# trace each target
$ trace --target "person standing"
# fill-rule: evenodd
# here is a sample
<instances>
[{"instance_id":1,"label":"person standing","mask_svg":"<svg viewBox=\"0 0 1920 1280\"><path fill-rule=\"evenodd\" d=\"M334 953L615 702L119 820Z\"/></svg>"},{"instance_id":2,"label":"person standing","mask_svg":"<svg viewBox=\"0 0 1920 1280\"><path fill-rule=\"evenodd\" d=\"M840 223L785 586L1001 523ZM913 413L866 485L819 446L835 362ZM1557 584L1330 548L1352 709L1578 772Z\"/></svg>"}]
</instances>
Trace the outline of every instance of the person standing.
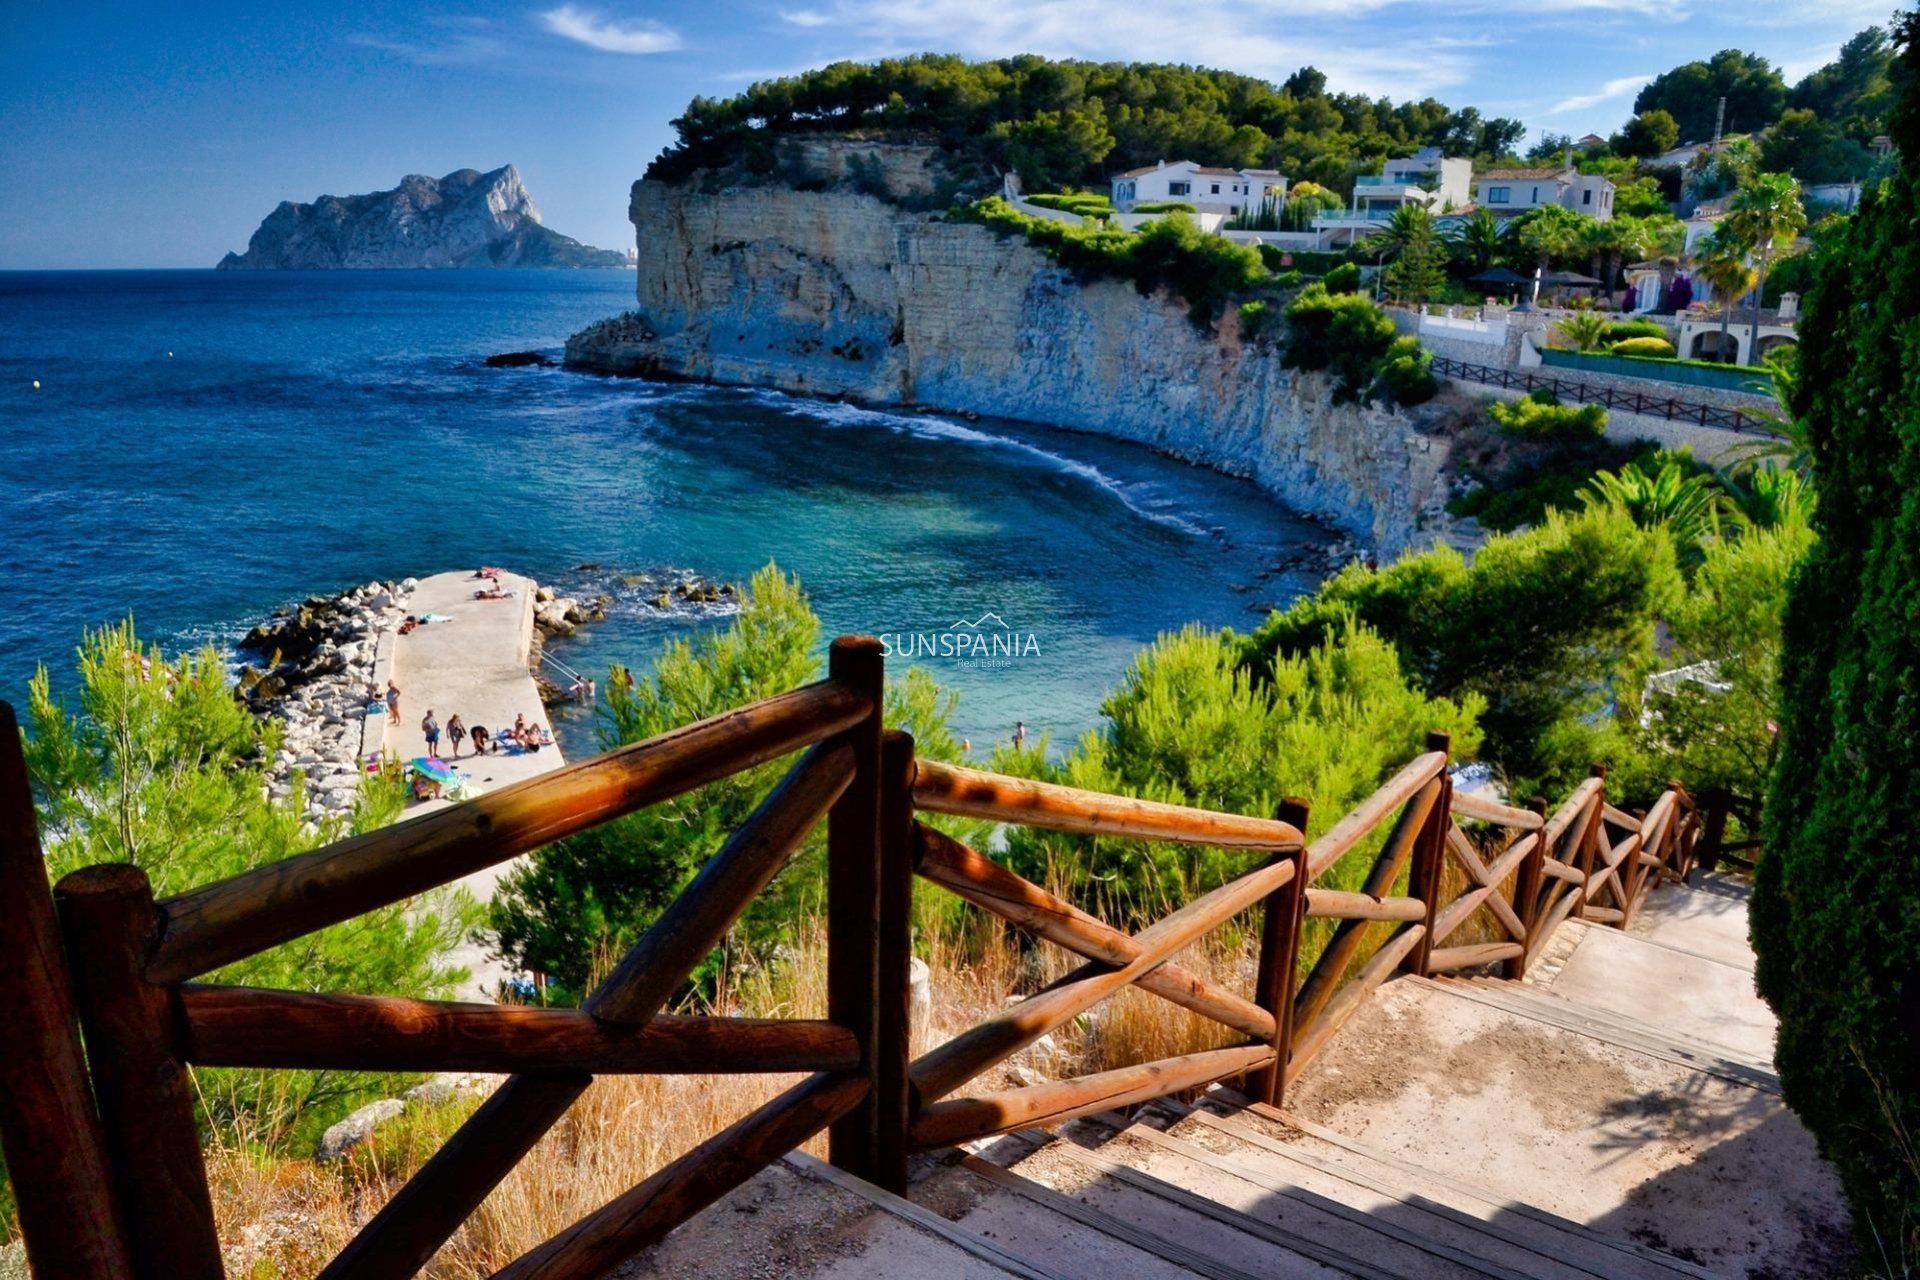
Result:
<instances>
[{"instance_id":1,"label":"person standing","mask_svg":"<svg viewBox=\"0 0 1920 1280\"><path fill-rule=\"evenodd\" d=\"M1027 738L1027 732L1023 721L1017 721L1012 739L1013 745L1016 751L1023 749Z\"/></svg>"},{"instance_id":2,"label":"person standing","mask_svg":"<svg viewBox=\"0 0 1920 1280\"><path fill-rule=\"evenodd\" d=\"M390 679L387 688L385 699L388 711L388 723L397 725L401 722L400 711L400 691L394 681Z\"/></svg>"},{"instance_id":3,"label":"person standing","mask_svg":"<svg viewBox=\"0 0 1920 1280\"><path fill-rule=\"evenodd\" d=\"M421 727L426 743L426 753L429 758L437 757L438 751L438 743L441 730L432 710L428 710L421 723Z\"/></svg>"},{"instance_id":4,"label":"person standing","mask_svg":"<svg viewBox=\"0 0 1920 1280\"><path fill-rule=\"evenodd\" d=\"M446 728L447 733L451 743L451 756L455 759L459 758L460 751L467 734L467 730L460 716L456 714L449 718Z\"/></svg>"}]
</instances>

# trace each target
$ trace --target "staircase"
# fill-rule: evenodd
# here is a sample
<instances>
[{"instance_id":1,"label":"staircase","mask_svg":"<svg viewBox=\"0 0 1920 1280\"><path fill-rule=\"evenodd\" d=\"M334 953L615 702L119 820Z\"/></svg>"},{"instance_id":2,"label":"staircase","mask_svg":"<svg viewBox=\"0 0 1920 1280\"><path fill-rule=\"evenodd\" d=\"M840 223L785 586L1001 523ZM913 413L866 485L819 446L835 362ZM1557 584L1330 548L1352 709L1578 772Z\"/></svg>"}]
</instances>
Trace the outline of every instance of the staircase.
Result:
<instances>
[{"instance_id":1,"label":"staircase","mask_svg":"<svg viewBox=\"0 0 1920 1280\"><path fill-rule=\"evenodd\" d=\"M917 1159L909 1199L894 1196L802 1154L790 1155L615 1276L1043 1277L1047 1280L1253 1279L1320 1280L1664 1280L1718 1276L1766 1280L1843 1276L1850 1265L1846 1210L1836 1181L1782 1101L1770 1061L1771 1019L1752 991L1742 881L1708 874L1697 887L1670 883L1651 890L1629 932L1568 921L1523 983L1481 976L1393 979L1377 989L1290 1087L1284 1112L1217 1085L1186 1104L1166 1098L1126 1115L1106 1111L1048 1132L1025 1130Z\"/></svg>"}]
</instances>

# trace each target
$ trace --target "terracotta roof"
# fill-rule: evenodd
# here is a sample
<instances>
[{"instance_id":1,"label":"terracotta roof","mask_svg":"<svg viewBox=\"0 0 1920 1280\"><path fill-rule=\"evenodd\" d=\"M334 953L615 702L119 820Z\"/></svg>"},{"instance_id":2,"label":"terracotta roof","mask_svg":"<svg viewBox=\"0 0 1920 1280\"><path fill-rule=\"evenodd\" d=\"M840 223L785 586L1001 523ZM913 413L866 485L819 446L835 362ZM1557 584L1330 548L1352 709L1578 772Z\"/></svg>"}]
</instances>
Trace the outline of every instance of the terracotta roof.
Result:
<instances>
[{"instance_id":1,"label":"terracotta roof","mask_svg":"<svg viewBox=\"0 0 1920 1280\"><path fill-rule=\"evenodd\" d=\"M1552 167L1532 168L1490 169L1474 176L1476 181L1491 179L1496 180L1526 180L1552 178L1558 178L1564 175L1565 169Z\"/></svg>"}]
</instances>

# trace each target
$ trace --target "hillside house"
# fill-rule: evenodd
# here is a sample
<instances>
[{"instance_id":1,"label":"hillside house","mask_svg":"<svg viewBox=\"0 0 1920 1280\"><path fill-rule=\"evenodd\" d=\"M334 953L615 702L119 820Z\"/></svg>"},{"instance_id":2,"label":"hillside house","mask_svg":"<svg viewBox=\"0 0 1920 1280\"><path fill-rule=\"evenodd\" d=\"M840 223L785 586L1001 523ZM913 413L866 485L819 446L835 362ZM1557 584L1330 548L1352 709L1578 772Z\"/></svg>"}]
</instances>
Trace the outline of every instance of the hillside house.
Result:
<instances>
[{"instance_id":1,"label":"hillside house","mask_svg":"<svg viewBox=\"0 0 1920 1280\"><path fill-rule=\"evenodd\" d=\"M1180 201L1192 204L1198 212L1234 216L1251 209L1258 210L1267 199L1273 201L1276 212L1284 204L1286 180L1278 171L1265 169L1233 169L1200 165L1188 160L1165 162L1119 174L1111 178L1111 200L1115 210L1125 214L1142 202Z\"/></svg>"},{"instance_id":2,"label":"hillside house","mask_svg":"<svg viewBox=\"0 0 1920 1280\"><path fill-rule=\"evenodd\" d=\"M1435 215L1463 210L1473 199L1471 160L1445 157L1437 148L1425 148L1411 156L1385 160L1380 174L1357 177L1349 210L1315 218L1313 225L1325 247L1341 247L1369 235L1404 205L1413 204L1429 208Z\"/></svg>"},{"instance_id":3,"label":"hillside house","mask_svg":"<svg viewBox=\"0 0 1920 1280\"><path fill-rule=\"evenodd\" d=\"M1557 205L1602 221L1612 219L1615 185L1603 176L1582 174L1570 167L1553 167L1493 169L1484 171L1474 179L1476 205L1504 219L1547 205Z\"/></svg>"}]
</instances>

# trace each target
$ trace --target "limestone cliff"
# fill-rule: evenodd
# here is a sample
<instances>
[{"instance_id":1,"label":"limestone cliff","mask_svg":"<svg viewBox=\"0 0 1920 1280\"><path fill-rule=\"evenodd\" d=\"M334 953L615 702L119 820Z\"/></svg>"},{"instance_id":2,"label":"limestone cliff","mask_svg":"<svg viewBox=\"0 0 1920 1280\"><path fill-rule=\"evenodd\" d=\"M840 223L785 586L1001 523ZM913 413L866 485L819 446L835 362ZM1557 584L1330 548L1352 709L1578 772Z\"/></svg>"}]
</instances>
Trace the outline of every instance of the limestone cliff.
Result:
<instances>
[{"instance_id":1,"label":"limestone cliff","mask_svg":"<svg viewBox=\"0 0 1920 1280\"><path fill-rule=\"evenodd\" d=\"M229 253L217 266L221 269L307 269L473 267L625 267L623 254L589 247L547 228L515 168L509 165L488 173L466 168L438 179L410 174L395 189L354 196L323 196L309 204L282 202L254 233L244 254Z\"/></svg>"},{"instance_id":2,"label":"limestone cliff","mask_svg":"<svg viewBox=\"0 0 1920 1280\"><path fill-rule=\"evenodd\" d=\"M1444 444L1404 412L1336 404L1324 380L1286 369L1271 348L1240 343L1232 318L1219 336L1195 328L1177 299L1143 297L1128 282L1077 280L1022 242L843 189L806 191L776 184L720 188L643 181L634 184L631 206L639 253L636 311L578 334L567 345L568 364L606 372L707 381L1026 420L1134 440L1187 460L1252 479L1296 509L1334 520L1385 553L1427 539L1442 516Z\"/></svg>"}]
</instances>

